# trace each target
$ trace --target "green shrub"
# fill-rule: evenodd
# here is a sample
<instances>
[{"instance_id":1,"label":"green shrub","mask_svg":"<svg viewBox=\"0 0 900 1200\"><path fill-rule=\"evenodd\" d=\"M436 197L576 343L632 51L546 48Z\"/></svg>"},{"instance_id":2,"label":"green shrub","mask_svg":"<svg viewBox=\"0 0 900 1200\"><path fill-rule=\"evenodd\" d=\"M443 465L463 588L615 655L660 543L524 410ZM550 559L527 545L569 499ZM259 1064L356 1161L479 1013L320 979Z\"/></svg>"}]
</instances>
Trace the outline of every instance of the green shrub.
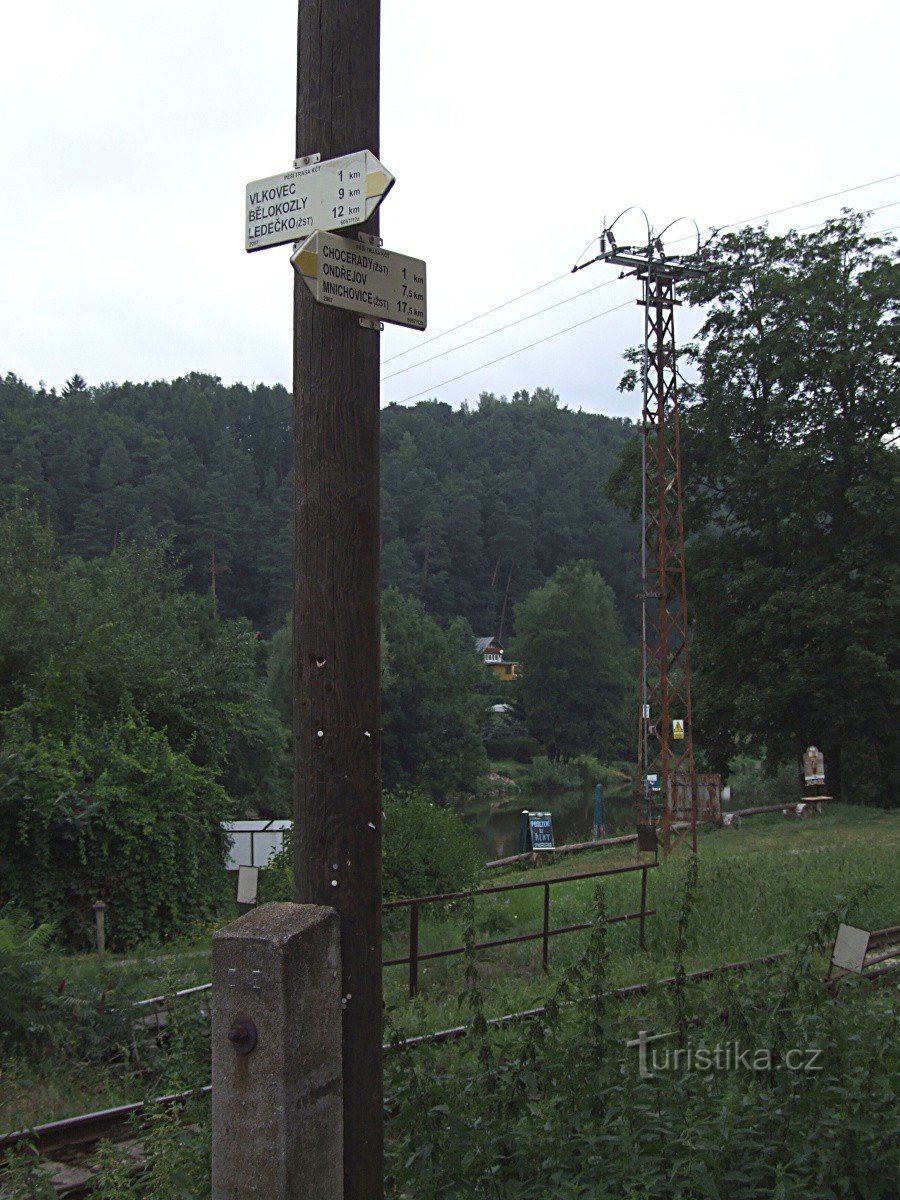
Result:
<instances>
[{"instance_id":1,"label":"green shrub","mask_svg":"<svg viewBox=\"0 0 900 1200\"><path fill-rule=\"evenodd\" d=\"M146 939L164 939L214 915L227 886L224 865L226 839L219 822L228 817L231 801L209 772L172 748L164 733L154 730L137 714L90 731L78 725L66 735L47 734L36 741L9 721L0 766L0 902L11 899L28 911L35 921L51 921L58 937L71 947L93 945L93 902L101 898L107 903L107 945L112 949L128 948Z\"/></svg>"},{"instance_id":2,"label":"green shrub","mask_svg":"<svg viewBox=\"0 0 900 1200\"><path fill-rule=\"evenodd\" d=\"M134 1040L134 1015L130 1005L144 992L145 984L130 979L124 970L111 974L99 956L77 965L63 957L51 944L51 925L34 926L28 914L7 904L0 911L0 1063L15 1053L21 1062L54 1056L81 1062L107 1062L112 1058L120 1058Z\"/></svg>"},{"instance_id":3,"label":"green shrub","mask_svg":"<svg viewBox=\"0 0 900 1200\"><path fill-rule=\"evenodd\" d=\"M383 801L384 816L383 837L383 893L386 898L404 897L460 890L469 887L482 861L474 835L454 810L434 804L420 791L412 790L385 794Z\"/></svg>"},{"instance_id":4,"label":"green shrub","mask_svg":"<svg viewBox=\"0 0 900 1200\"><path fill-rule=\"evenodd\" d=\"M639 1200L840 1197L879 1198L894 1194L895 1130L885 1116L894 1107L898 1052L892 998L860 980L833 1001L822 984L820 958L844 912L820 913L812 931L783 962L705 983L686 979L683 964L688 928L709 910L694 902L696 881L689 867L677 914L675 987L642 998L638 1008L609 996L610 931L604 920L603 888L595 891L595 921L580 958L573 961L532 1019L495 1027L487 1024L485 983L476 966L473 948L478 932L470 906L466 934L466 987L460 996L470 1034L450 1044L401 1046L386 1058L385 1091L392 1097L393 1114L386 1128L386 1193L423 1200L534 1200L621 1196ZM637 1030L648 1030L647 1071L640 1071Z\"/></svg>"},{"instance_id":5,"label":"green shrub","mask_svg":"<svg viewBox=\"0 0 900 1200\"><path fill-rule=\"evenodd\" d=\"M734 808L795 803L800 799L802 792L797 765L788 763L769 770L759 760L741 756L732 761L727 781L731 789L731 800L727 807Z\"/></svg>"},{"instance_id":6,"label":"green shrub","mask_svg":"<svg viewBox=\"0 0 900 1200\"><path fill-rule=\"evenodd\" d=\"M621 791L629 787L633 780L634 772L632 767L630 774L619 765L612 765L602 762L595 756L588 754L582 754L572 760L572 765L576 767L581 774L583 785L592 787L598 783L602 784L607 791Z\"/></svg>"},{"instance_id":7,"label":"green shrub","mask_svg":"<svg viewBox=\"0 0 900 1200\"><path fill-rule=\"evenodd\" d=\"M260 870L258 880L257 903L289 902L293 901L293 838L287 835L283 840L283 849L271 857L266 867Z\"/></svg>"},{"instance_id":8,"label":"green shrub","mask_svg":"<svg viewBox=\"0 0 900 1200\"><path fill-rule=\"evenodd\" d=\"M418 790L400 790L383 794L383 813L382 888L385 899L440 893L467 889L483 862L474 834L453 809L439 806ZM260 900L264 902L292 900L293 849L290 839L286 839L285 848L260 875Z\"/></svg>"},{"instance_id":9,"label":"green shrub","mask_svg":"<svg viewBox=\"0 0 900 1200\"><path fill-rule=\"evenodd\" d=\"M52 928L47 923L34 928L27 914L6 904L0 910L0 1047L29 1040L42 1024L42 1009L48 994L48 942Z\"/></svg>"},{"instance_id":10,"label":"green shrub","mask_svg":"<svg viewBox=\"0 0 900 1200\"><path fill-rule=\"evenodd\" d=\"M582 773L574 763L553 762L546 758L536 758L522 776L520 782L522 787L537 792L557 792L583 787Z\"/></svg>"}]
</instances>

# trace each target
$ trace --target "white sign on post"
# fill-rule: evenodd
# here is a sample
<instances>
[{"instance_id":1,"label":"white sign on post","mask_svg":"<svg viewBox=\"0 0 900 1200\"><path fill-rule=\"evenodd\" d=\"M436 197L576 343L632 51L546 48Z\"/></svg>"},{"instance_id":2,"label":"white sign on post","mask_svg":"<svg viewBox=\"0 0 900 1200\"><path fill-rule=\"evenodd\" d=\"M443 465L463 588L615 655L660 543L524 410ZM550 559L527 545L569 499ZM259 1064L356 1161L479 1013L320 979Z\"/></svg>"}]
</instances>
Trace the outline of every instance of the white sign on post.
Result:
<instances>
[{"instance_id":1,"label":"white sign on post","mask_svg":"<svg viewBox=\"0 0 900 1200\"><path fill-rule=\"evenodd\" d=\"M832 964L847 971L858 973L863 972L870 936L868 931L840 923L832 954Z\"/></svg>"},{"instance_id":2,"label":"white sign on post","mask_svg":"<svg viewBox=\"0 0 900 1200\"><path fill-rule=\"evenodd\" d=\"M251 905L256 903L257 899L259 868L252 866L239 866L238 876L237 904Z\"/></svg>"},{"instance_id":3,"label":"white sign on post","mask_svg":"<svg viewBox=\"0 0 900 1200\"><path fill-rule=\"evenodd\" d=\"M394 183L394 177L369 150L365 150L301 167L246 184L245 223L245 245L248 252L300 240L316 230L329 230L362 224L370 217Z\"/></svg>"},{"instance_id":4,"label":"white sign on post","mask_svg":"<svg viewBox=\"0 0 900 1200\"><path fill-rule=\"evenodd\" d=\"M422 330L426 328L426 267L423 261L382 248L317 230L295 250L291 257L292 262L316 300L320 303L355 312L369 318Z\"/></svg>"}]
</instances>

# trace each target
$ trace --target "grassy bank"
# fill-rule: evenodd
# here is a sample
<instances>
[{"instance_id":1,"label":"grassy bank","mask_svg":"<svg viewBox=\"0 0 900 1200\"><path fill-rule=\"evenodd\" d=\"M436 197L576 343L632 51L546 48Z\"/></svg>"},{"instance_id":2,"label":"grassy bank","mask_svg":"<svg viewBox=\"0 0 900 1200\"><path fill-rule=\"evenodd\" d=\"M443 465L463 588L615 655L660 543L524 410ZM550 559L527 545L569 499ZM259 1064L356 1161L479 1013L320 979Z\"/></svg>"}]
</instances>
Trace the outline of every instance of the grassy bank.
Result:
<instances>
[{"instance_id":1,"label":"grassy bank","mask_svg":"<svg viewBox=\"0 0 900 1200\"><path fill-rule=\"evenodd\" d=\"M683 961L688 970L779 951L799 939L838 897L848 898L851 921L865 928L880 928L900 922L900 813L835 805L820 817L797 822L778 815L748 818L739 829L701 831L696 903ZM636 921L610 926L610 984L615 987L672 973L677 914L688 858L682 850L649 873L648 904L657 911L647 922L647 952L638 950ZM490 1014L539 1004L556 978L579 955L586 933L551 939L549 979L540 968L540 942L482 952L478 959ZM386 992L401 1029L419 1032L438 1016L451 1023L457 1007L453 998L461 977L461 959L451 958L421 965L419 978L425 995L410 1004L403 999L404 967L386 971ZM543 888L478 899L475 914L478 931L485 939L542 928ZM636 862L633 846L563 856L543 870L485 872L482 884L538 879ZM583 880L552 889L551 925L562 925L590 919L595 880ZM464 932L463 912L445 908L442 920L421 920L420 949L433 950L461 944ZM608 914L636 910L639 900L639 873L630 873L601 881ZM405 952L406 937L399 930L386 933L386 957Z\"/></svg>"}]
</instances>

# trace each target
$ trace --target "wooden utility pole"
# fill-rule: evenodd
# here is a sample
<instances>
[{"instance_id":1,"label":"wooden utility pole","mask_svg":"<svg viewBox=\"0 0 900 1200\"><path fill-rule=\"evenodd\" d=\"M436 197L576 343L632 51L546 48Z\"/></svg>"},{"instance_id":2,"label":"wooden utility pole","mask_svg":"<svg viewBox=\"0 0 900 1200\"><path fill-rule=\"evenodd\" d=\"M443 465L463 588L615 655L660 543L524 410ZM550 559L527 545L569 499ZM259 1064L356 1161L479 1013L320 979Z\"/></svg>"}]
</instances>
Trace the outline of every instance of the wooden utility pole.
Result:
<instances>
[{"instance_id":1,"label":"wooden utility pole","mask_svg":"<svg viewBox=\"0 0 900 1200\"><path fill-rule=\"evenodd\" d=\"M348 311L316 304L298 275L294 291L294 604L293 608L295 900L334 906L340 915L342 964L345 1200L379 1200L383 1196L382 1077L379 540L379 334ZM299 0L296 141L297 158L318 152L326 159L365 149L379 153L379 70L380 0ZM359 230L377 234L377 215Z\"/></svg>"}]
</instances>

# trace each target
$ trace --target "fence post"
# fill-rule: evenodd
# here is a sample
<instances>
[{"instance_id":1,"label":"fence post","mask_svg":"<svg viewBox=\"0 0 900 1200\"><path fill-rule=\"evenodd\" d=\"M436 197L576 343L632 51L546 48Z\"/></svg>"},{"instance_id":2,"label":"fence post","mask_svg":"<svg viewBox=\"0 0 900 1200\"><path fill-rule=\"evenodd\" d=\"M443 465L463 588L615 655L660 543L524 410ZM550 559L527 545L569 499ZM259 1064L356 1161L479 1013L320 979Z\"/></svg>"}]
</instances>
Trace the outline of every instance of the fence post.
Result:
<instances>
[{"instance_id":1,"label":"fence post","mask_svg":"<svg viewBox=\"0 0 900 1200\"><path fill-rule=\"evenodd\" d=\"M409 998L416 997L418 990L418 957L419 935L419 905L414 901L410 906L409 945Z\"/></svg>"},{"instance_id":2,"label":"fence post","mask_svg":"<svg viewBox=\"0 0 900 1200\"><path fill-rule=\"evenodd\" d=\"M213 939L212 1044L212 1200L340 1200L343 1196L343 1138L342 1015L339 917L333 909L322 906L279 903L260 906L217 932Z\"/></svg>"},{"instance_id":3,"label":"fence post","mask_svg":"<svg viewBox=\"0 0 900 1200\"><path fill-rule=\"evenodd\" d=\"M550 892L550 884L545 882L544 887L543 926L542 961L542 965L545 972L548 971L549 941Z\"/></svg>"},{"instance_id":4,"label":"fence post","mask_svg":"<svg viewBox=\"0 0 900 1200\"><path fill-rule=\"evenodd\" d=\"M645 936L646 905L648 869L647 865L643 865L641 879L641 894L639 928L639 945L642 950L646 950Z\"/></svg>"},{"instance_id":5,"label":"fence post","mask_svg":"<svg viewBox=\"0 0 900 1200\"><path fill-rule=\"evenodd\" d=\"M92 905L95 916L96 932L96 946L98 953L103 954L106 948L105 925L105 916L106 904L102 900L98 900Z\"/></svg>"}]
</instances>

